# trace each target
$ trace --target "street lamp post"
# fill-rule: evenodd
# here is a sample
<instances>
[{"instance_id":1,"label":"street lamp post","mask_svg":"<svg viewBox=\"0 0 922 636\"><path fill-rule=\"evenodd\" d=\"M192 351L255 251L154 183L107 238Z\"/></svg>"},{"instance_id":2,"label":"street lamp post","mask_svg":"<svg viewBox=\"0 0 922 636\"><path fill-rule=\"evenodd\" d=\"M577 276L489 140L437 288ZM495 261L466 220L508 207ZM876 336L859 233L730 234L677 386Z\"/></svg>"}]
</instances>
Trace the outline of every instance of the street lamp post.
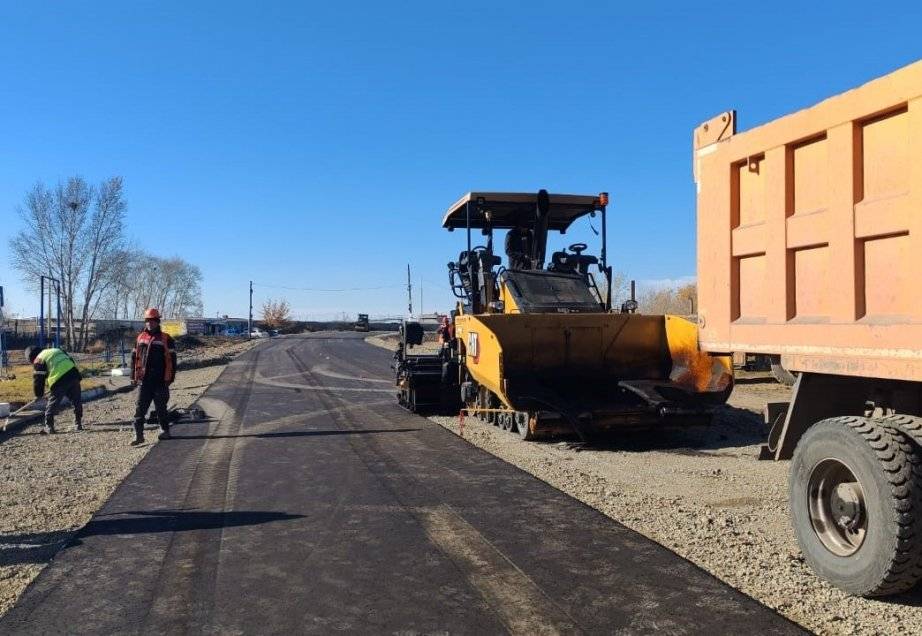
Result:
<instances>
[{"instance_id":1,"label":"street lamp post","mask_svg":"<svg viewBox=\"0 0 922 636\"><path fill-rule=\"evenodd\" d=\"M39 347L44 348L45 342L44 304L44 282L45 278L42 274L40 277L40 304L39 327Z\"/></svg>"},{"instance_id":2,"label":"street lamp post","mask_svg":"<svg viewBox=\"0 0 922 636\"><path fill-rule=\"evenodd\" d=\"M45 331L45 281L49 280L48 293L49 304L50 303L53 283L56 296L56 325L54 337L54 347L60 347L60 335L61 307L60 300L61 288L59 280L50 276L40 275L40 323L39 346L43 348L46 344ZM51 308L49 305L49 322L50 320Z\"/></svg>"}]
</instances>

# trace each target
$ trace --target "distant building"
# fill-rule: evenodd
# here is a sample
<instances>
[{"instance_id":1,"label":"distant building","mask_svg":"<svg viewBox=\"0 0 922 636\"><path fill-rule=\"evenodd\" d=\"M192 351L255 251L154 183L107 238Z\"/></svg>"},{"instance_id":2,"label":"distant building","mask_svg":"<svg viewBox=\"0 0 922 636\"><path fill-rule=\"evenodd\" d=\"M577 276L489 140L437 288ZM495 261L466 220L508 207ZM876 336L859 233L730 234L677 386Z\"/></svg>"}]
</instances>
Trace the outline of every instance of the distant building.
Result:
<instances>
[{"instance_id":1,"label":"distant building","mask_svg":"<svg viewBox=\"0 0 922 636\"><path fill-rule=\"evenodd\" d=\"M184 319L165 320L161 322L161 328L167 333L174 337L186 335L210 335L209 324L210 320L203 318L186 318Z\"/></svg>"},{"instance_id":2,"label":"distant building","mask_svg":"<svg viewBox=\"0 0 922 636\"><path fill-rule=\"evenodd\" d=\"M228 336L243 335L248 335L248 319L242 318L232 318L226 316L220 319L200 319L204 321L204 335L224 335Z\"/></svg>"}]
</instances>

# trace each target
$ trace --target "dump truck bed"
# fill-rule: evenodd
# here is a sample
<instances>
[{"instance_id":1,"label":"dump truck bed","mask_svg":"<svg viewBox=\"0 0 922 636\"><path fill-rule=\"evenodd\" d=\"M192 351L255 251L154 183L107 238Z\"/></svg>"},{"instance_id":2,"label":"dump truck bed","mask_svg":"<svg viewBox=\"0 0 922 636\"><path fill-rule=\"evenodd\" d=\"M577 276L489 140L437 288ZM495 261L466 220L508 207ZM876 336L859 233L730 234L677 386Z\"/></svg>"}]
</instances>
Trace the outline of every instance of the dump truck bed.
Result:
<instances>
[{"instance_id":1,"label":"dump truck bed","mask_svg":"<svg viewBox=\"0 0 922 636\"><path fill-rule=\"evenodd\" d=\"M922 62L917 62L861 87L746 132L735 135L735 112L729 111L699 126L694 133L694 169L697 186L699 327L701 348L708 351L780 354L785 368L795 371L922 381L922 148Z\"/></svg>"}]
</instances>

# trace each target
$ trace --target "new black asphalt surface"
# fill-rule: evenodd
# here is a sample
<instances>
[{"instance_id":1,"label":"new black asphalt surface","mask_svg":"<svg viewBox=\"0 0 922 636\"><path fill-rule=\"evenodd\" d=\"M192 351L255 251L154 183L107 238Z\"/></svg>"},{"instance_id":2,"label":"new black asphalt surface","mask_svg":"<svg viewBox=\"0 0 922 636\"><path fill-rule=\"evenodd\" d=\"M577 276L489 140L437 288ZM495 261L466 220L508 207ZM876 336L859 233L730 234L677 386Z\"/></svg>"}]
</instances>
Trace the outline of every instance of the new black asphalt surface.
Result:
<instances>
[{"instance_id":1,"label":"new black asphalt surface","mask_svg":"<svg viewBox=\"0 0 922 636\"><path fill-rule=\"evenodd\" d=\"M390 353L366 344L358 335L345 333L269 340L235 360L199 402L215 420L175 426L176 439L156 445L70 546L49 565L0 623L1 633L459 633L798 633L793 624L665 549L520 470L473 447L446 430L396 406L390 378Z\"/></svg>"}]
</instances>

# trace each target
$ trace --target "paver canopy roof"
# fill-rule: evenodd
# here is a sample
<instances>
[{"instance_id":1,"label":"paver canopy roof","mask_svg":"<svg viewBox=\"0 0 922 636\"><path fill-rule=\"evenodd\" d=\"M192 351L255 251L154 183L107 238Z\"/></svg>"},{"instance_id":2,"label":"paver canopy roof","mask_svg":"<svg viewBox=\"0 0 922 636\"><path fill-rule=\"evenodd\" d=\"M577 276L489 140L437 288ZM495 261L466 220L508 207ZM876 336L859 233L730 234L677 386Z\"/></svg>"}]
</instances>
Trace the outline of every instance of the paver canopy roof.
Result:
<instances>
[{"instance_id":1,"label":"paver canopy roof","mask_svg":"<svg viewBox=\"0 0 922 636\"><path fill-rule=\"evenodd\" d=\"M486 213L490 213L491 219L490 225L494 229L509 229L515 227L518 219L527 220L534 219L538 195L534 193L469 192L449 207L443 219L442 227L451 229L467 227L467 217L466 204L471 201L470 222L472 228L484 228L487 224ZM578 218L594 211L599 207L599 196L593 195L549 194L549 215L548 230L564 231Z\"/></svg>"}]
</instances>

